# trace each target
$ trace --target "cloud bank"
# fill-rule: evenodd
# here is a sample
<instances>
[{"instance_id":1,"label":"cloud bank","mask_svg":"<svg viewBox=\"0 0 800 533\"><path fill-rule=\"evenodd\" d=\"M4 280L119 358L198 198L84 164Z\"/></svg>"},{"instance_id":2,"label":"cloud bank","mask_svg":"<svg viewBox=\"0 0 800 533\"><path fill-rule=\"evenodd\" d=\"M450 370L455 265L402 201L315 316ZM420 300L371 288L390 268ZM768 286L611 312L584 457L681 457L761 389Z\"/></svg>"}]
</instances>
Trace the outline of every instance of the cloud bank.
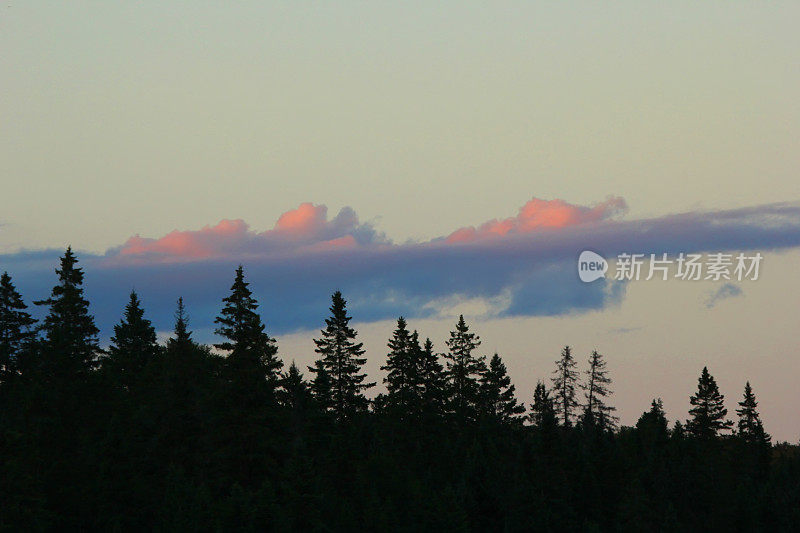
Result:
<instances>
[{"instance_id":1,"label":"cloud bank","mask_svg":"<svg viewBox=\"0 0 800 533\"><path fill-rule=\"evenodd\" d=\"M271 333L278 333L321 326L332 290L343 290L356 321L374 321L404 315L410 318L435 316L458 308L460 302L485 301L486 314L497 317L554 315L600 310L623 299L626 285L604 279L586 285L578 280L575 261L582 250L590 248L609 258L621 253L701 252L787 249L800 246L800 204L782 203L719 211L695 211L648 219L623 220L626 204L621 198L611 198L591 206L577 206L564 201L533 199L524 204L516 217L490 221L476 227L458 229L448 235L430 241L398 244L392 242L369 223L360 222L354 210L346 207L330 219L325 206L306 203L281 215L272 229L257 232L240 220L228 220L193 231L174 231L159 238L135 236L102 255L81 254L79 258L86 269L86 287L101 329L106 333L119 318L128 291L134 288L140 293L150 315L160 329L170 329L175 298L185 296L196 330L208 333L232 279L234 267L242 262ZM55 279L53 269L62 249L0 255L0 270L9 270L28 301L46 296Z\"/></svg>"}]
</instances>

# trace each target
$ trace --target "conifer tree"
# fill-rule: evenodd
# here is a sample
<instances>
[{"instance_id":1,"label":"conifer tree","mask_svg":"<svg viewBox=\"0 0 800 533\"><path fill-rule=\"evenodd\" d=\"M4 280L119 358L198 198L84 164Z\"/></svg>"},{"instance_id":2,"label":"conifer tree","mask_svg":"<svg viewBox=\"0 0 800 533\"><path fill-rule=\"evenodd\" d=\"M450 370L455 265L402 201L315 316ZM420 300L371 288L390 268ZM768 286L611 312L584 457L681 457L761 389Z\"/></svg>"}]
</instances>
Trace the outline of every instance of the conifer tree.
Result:
<instances>
[{"instance_id":1,"label":"conifer tree","mask_svg":"<svg viewBox=\"0 0 800 533\"><path fill-rule=\"evenodd\" d=\"M388 372L384 382L387 387L386 404L389 409L401 416L415 414L419 406L420 380L420 348L418 342L414 342L403 317L399 317L397 321L397 327L388 343L389 351L386 364L380 368Z\"/></svg>"},{"instance_id":2,"label":"conifer tree","mask_svg":"<svg viewBox=\"0 0 800 533\"><path fill-rule=\"evenodd\" d=\"M743 400L737 404L741 407L735 411L739 415L738 428L738 434L747 442L757 444L769 445L771 438L765 431L757 409L758 402L757 402L751 386L748 380L745 386Z\"/></svg>"},{"instance_id":3,"label":"conifer tree","mask_svg":"<svg viewBox=\"0 0 800 533\"><path fill-rule=\"evenodd\" d=\"M192 332L188 330L188 317L186 313L183 297L179 297L177 301L177 306L175 314L175 323L172 337L167 342L167 347L174 347L185 346L193 343L191 336Z\"/></svg>"},{"instance_id":4,"label":"conifer tree","mask_svg":"<svg viewBox=\"0 0 800 533\"><path fill-rule=\"evenodd\" d=\"M58 283L53 288L49 299L33 302L37 305L49 306L49 311L41 327L44 334L44 359L40 362L42 370L48 375L61 377L65 379L78 374L87 372L97 366L97 358L100 353L97 336L99 331L95 325L94 319L89 313L89 302L84 298L82 269L75 265L79 262L69 246L60 261L60 268L56 269Z\"/></svg>"},{"instance_id":5,"label":"conifer tree","mask_svg":"<svg viewBox=\"0 0 800 533\"><path fill-rule=\"evenodd\" d=\"M525 412L525 407L517 402L515 395L515 388L507 373L507 369L499 355L495 353L489 363L487 370L483 373L480 382L482 405L486 414L491 419L502 423L521 422L521 414Z\"/></svg>"},{"instance_id":6,"label":"conifer tree","mask_svg":"<svg viewBox=\"0 0 800 533\"><path fill-rule=\"evenodd\" d=\"M103 358L103 367L111 371L123 386L127 388L140 377L146 366L157 354L159 349L157 343L156 331L149 320L145 318L141 303L136 292L132 291L120 323L114 326L114 334L111 339L107 357Z\"/></svg>"},{"instance_id":7,"label":"conifer tree","mask_svg":"<svg viewBox=\"0 0 800 533\"><path fill-rule=\"evenodd\" d=\"M481 343L477 335L470 332L462 314L456 325L456 329L450 332L450 338L446 343L449 351L443 355L446 361L446 367L445 374L447 382L449 411L460 421L466 421L474 419L477 413L480 397L479 379L486 370L485 358L473 356L473 352Z\"/></svg>"},{"instance_id":8,"label":"conifer tree","mask_svg":"<svg viewBox=\"0 0 800 533\"><path fill-rule=\"evenodd\" d=\"M267 385L269 393L275 390L279 382L282 363L277 357L277 347L274 340L265 331L265 327L258 313L258 304L244 278L243 268L241 264L236 270L230 295L223 299L224 307L215 321L219 326L214 332L227 340L214 345L218 349L229 352L224 364L234 387L252 388Z\"/></svg>"},{"instance_id":9,"label":"conifer tree","mask_svg":"<svg viewBox=\"0 0 800 533\"><path fill-rule=\"evenodd\" d=\"M648 445L665 442L669 435L668 424L664 410L662 400L660 398L652 400L650 409L642 414L637 422L636 427L642 441Z\"/></svg>"},{"instance_id":10,"label":"conifer tree","mask_svg":"<svg viewBox=\"0 0 800 533\"><path fill-rule=\"evenodd\" d=\"M529 420L533 426L542 429L555 427L557 424L556 414L553 401L548 392L545 385L542 381L538 381L534 391L533 402L530 407L530 411Z\"/></svg>"},{"instance_id":11,"label":"conifer tree","mask_svg":"<svg viewBox=\"0 0 800 533\"><path fill-rule=\"evenodd\" d=\"M278 399L281 405L289 409L297 411L307 408L311 398L308 385L303 378L302 374L293 360L287 372L282 374L281 384L278 393Z\"/></svg>"},{"instance_id":12,"label":"conifer tree","mask_svg":"<svg viewBox=\"0 0 800 533\"><path fill-rule=\"evenodd\" d=\"M603 429L614 430L617 426L618 418L612 414L616 409L606 403L606 399L611 393L609 386L612 380L607 376L606 363L601 354L593 350L589 359L589 367L586 371L586 382L582 387L585 392L586 403L584 407L584 413L583 420L584 424L593 425Z\"/></svg>"},{"instance_id":13,"label":"conifer tree","mask_svg":"<svg viewBox=\"0 0 800 533\"><path fill-rule=\"evenodd\" d=\"M357 412L366 410L369 402L362 392L376 383L365 383L366 374L360 372L365 362L363 344L355 341L357 333L349 324L351 317L347 315L346 302L339 290L332 295L331 316L325 320L326 328L321 331L321 338L314 340L322 365L329 375L332 403L337 419L342 420ZM311 372L318 373L317 367L309 368Z\"/></svg>"},{"instance_id":14,"label":"conifer tree","mask_svg":"<svg viewBox=\"0 0 800 533\"><path fill-rule=\"evenodd\" d=\"M425 414L434 416L439 414L443 411L446 391L446 381L443 368L436 355L432 341L427 337L419 351L420 355L419 360L420 367L419 372L419 377L422 388L422 410ZM417 331L412 332L412 342L415 346L419 346L419 337Z\"/></svg>"},{"instance_id":15,"label":"conifer tree","mask_svg":"<svg viewBox=\"0 0 800 533\"><path fill-rule=\"evenodd\" d=\"M560 359L556 361L556 369L552 378L554 395L554 405L556 413L561 420L564 426L570 426L572 422L573 413L578 404L576 397L576 388L578 377L578 373L575 369L576 364L570 346L565 346L562 351Z\"/></svg>"},{"instance_id":16,"label":"conifer tree","mask_svg":"<svg viewBox=\"0 0 800 533\"><path fill-rule=\"evenodd\" d=\"M5 271L0 277L0 383L5 383L17 370L17 358L22 350L33 338L36 332L31 328L36 322L26 310L27 306L13 284L9 274Z\"/></svg>"},{"instance_id":17,"label":"conifer tree","mask_svg":"<svg viewBox=\"0 0 800 533\"><path fill-rule=\"evenodd\" d=\"M320 409L324 411L329 411L334 408L334 404L332 394L330 376L322 360L317 360L314 367L308 367L308 369L314 376L310 385L310 390L313 400Z\"/></svg>"},{"instance_id":18,"label":"conifer tree","mask_svg":"<svg viewBox=\"0 0 800 533\"><path fill-rule=\"evenodd\" d=\"M698 392L690 398L690 403L693 407L689 411L691 417L686 424L686 428L690 435L703 439L710 439L718 436L719 432L731 429L732 422L725 420L728 411L724 406L724 397L719 391L715 380L708 371L707 367L704 367L698 381Z\"/></svg>"}]
</instances>

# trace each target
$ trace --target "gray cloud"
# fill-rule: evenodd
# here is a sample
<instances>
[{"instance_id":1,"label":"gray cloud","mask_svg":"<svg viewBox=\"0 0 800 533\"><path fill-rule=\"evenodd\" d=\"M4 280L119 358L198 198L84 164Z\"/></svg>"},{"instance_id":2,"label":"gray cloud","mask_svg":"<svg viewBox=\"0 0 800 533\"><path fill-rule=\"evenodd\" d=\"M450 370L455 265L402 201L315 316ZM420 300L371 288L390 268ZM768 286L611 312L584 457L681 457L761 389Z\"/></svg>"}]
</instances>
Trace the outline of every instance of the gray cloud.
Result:
<instances>
[{"instance_id":1,"label":"gray cloud","mask_svg":"<svg viewBox=\"0 0 800 533\"><path fill-rule=\"evenodd\" d=\"M711 293L705 302L705 307L710 308L716 306L719 301L739 296L743 294L743 292L741 288L731 283L725 283L713 291Z\"/></svg>"}]
</instances>

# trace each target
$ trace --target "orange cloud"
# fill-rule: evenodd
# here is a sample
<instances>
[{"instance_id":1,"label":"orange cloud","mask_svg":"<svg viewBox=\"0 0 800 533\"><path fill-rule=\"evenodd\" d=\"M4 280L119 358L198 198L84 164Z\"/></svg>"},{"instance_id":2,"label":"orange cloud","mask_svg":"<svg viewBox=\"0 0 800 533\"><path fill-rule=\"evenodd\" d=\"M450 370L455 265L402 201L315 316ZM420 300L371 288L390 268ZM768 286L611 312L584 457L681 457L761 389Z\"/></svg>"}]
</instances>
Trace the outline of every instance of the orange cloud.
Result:
<instances>
[{"instance_id":1,"label":"orange cloud","mask_svg":"<svg viewBox=\"0 0 800 533\"><path fill-rule=\"evenodd\" d=\"M314 205L311 203L307 202L301 204L298 208L286 212L280 216L274 227L275 231L281 231L303 235L310 235L314 233L324 226L327 221L327 207L324 205Z\"/></svg>"},{"instance_id":2,"label":"orange cloud","mask_svg":"<svg viewBox=\"0 0 800 533\"><path fill-rule=\"evenodd\" d=\"M617 197L611 197L606 201L591 207L582 206L571 204L559 199L549 200L534 198L521 207L517 216L501 220L491 220L477 227L464 227L453 232L445 240L449 243L468 242L474 240L512 234L523 234L542 229L559 228L601 221L622 213L628 209L624 199Z\"/></svg>"},{"instance_id":3,"label":"orange cloud","mask_svg":"<svg viewBox=\"0 0 800 533\"><path fill-rule=\"evenodd\" d=\"M268 254L274 252L305 249L315 251L347 248L378 241L382 239L369 224L360 223L354 211L346 206L331 220L327 220L327 206L304 203L280 216L272 229L259 233L250 230L248 225L242 220L223 220L214 226L208 226L196 231L173 231L158 239L146 238L137 235L127 240L118 251L119 255L129 258L168 261L181 261L223 257L239 257Z\"/></svg>"},{"instance_id":4,"label":"orange cloud","mask_svg":"<svg viewBox=\"0 0 800 533\"><path fill-rule=\"evenodd\" d=\"M303 203L296 208L281 214L272 229L260 233L252 231L243 220L222 220L217 225L205 227L196 231L174 231L158 239L146 238L137 235L127 240L119 250L119 255L128 258L161 261L188 261L212 258L241 258L297 251L321 252L387 242L370 224L360 223L356 214L351 208L345 207L329 221L326 206ZM455 243L527 233L542 229L559 228L600 221L611 217L626 210L625 200L613 197L594 206L582 206L570 204L562 200L545 200L534 198L521 207L517 216L502 220L491 220L477 227L465 227L457 230L446 238L446 243Z\"/></svg>"}]
</instances>

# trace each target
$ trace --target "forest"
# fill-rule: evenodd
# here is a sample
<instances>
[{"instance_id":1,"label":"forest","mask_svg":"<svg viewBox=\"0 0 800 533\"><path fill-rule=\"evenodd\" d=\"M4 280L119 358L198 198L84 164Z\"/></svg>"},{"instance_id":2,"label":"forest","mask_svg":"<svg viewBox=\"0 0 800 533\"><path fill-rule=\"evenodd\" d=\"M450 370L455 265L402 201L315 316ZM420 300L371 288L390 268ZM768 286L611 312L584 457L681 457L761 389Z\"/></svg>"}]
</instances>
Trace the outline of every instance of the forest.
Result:
<instances>
[{"instance_id":1,"label":"forest","mask_svg":"<svg viewBox=\"0 0 800 533\"><path fill-rule=\"evenodd\" d=\"M305 369L280 358L276 341L269 334L241 266L215 320L218 343L208 346L195 341L182 299L177 300L173 334L161 344L136 292L120 304L121 316L108 345L103 347L83 289L84 273L69 247L56 267L57 282L48 298L31 304L42 307L42 320L36 320L7 272L0 281L0 531L75 531L791 531L800 529L800 446L774 442L760 420L756 391L744 382L734 414L726 411L723 395L708 368L698 369L697 391L688 399L689 419L669 422L655 390L634 427L621 426L612 401L612 376L602 353L579 355L566 345L528 398L518 396L500 354L482 355L480 338L461 316L444 344L436 345L401 317L380 358L384 393L372 394L376 383L362 370L367 358L341 292L333 292L329 311L321 310L315 364Z\"/></svg>"}]
</instances>

